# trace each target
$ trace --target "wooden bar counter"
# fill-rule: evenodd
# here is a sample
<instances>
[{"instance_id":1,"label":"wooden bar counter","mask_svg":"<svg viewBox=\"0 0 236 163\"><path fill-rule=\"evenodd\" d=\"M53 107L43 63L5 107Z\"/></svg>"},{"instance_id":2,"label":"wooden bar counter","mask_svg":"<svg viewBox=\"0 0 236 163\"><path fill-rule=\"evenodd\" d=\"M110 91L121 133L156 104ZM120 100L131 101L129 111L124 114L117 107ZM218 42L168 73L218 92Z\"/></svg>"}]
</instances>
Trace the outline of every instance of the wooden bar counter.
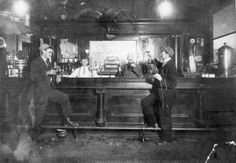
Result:
<instances>
[{"instance_id":1,"label":"wooden bar counter","mask_svg":"<svg viewBox=\"0 0 236 163\"><path fill-rule=\"evenodd\" d=\"M71 102L73 113L73 118L77 120L82 126L102 126L109 127L114 126L123 127L121 126L136 127L143 124L143 117L140 102L142 98L149 94L149 90L151 89L151 85L145 82L145 79L131 79L109 78L62 78L62 82L56 86L58 89L68 94ZM196 128L203 127L230 126L236 124L236 116L235 112L236 106L236 79L232 78L179 78L176 90L176 104L172 109L173 127ZM0 111L8 118L14 116L17 110L18 102L18 98L22 91L29 83L28 79L9 78L5 80L3 92L4 92L4 110ZM59 123L56 108L48 106L50 107L44 122L47 125Z\"/></svg>"}]
</instances>

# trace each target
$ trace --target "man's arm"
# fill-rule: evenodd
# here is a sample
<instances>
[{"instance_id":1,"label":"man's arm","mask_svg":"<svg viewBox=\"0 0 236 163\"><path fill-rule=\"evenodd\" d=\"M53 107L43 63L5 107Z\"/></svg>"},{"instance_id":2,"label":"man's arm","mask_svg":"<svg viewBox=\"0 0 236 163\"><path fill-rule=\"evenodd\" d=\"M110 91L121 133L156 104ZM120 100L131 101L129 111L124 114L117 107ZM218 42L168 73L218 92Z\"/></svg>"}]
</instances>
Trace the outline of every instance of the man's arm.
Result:
<instances>
[{"instance_id":1,"label":"man's arm","mask_svg":"<svg viewBox=\"0 0 236 163\"><path fill-rule=\"evenodd\" d=\"M170 64L169 69L168 67L167 73L163 75L163 80L161 82L161 86L163 87L167 87L168 89L173 88L175 88L177 84L177 73L176 68L174 64Z\"/></svg>"},{"instance_id":2,"label":"man's arm","mask_svg":"<svg viewBox=\"0 0 236 163\"><path fill-rule=\"evenodd\" d=\"M143 78L142 68L138 63L136 67L137 67L137 73L139 78Z\"/></svg>"},{"instance_id":3,"label":"man's arm","mask_svg":"<svg viewBox=\"0 0 236 163\"><path fill-rule=\"evenodd\" d=\"M47 77L46 72L43 71L40 66L38 62L37 64L37 60L33 60L30 66L30 77L32 81L37 82L46 80Z\"/></svg>"},{"instance_id":4,"label":"man's arm","mask_svg":"<svg viewBox=\"0 0 236 163\"><path fill-rule=\"evenodd\" d=\"M74 70L71 74L71 75L68 76L70 77L75 77L73 78L78 77L79 72L80 68L78 68Z\"/></svg>"}]
</instances>

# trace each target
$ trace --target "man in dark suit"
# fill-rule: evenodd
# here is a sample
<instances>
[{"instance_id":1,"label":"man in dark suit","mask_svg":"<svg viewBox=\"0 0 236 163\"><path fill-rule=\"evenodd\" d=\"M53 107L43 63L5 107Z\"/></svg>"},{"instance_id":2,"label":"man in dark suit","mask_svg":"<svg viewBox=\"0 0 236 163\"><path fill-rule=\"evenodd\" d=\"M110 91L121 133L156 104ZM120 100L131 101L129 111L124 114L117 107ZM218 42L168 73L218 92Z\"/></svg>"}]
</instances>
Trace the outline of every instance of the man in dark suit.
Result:
<instances>
[{"instance_id":1,"label":"man in dark suit","mask_svg":"<svg viewBox=\"0 0 236 163\"><path fill-rule=\"evenodd\" d=\"M127 64L126 64L121 67L121 71L122 75L121 77L126 78L141 78L143 77L142 72L141 66L140 65L135 63L134 56L134 55L129 53L127 56Z\"/></svg>"},{"instance_id":2,"label":"man in dark suit","mask_svg":"<svg viewBox=\"0 0 236 163\"><path fill-rule=\"evenodd\" d=\"M174 54L174 52L172 48L168 46L166 47L162 47L161 50L160 59L161 63L156 60L155 60L157 68L158 68L158 72L154 74L149 78L147 78L147 82L151 82L153 86L150 94L141 100L141 105L144 117L144 122L147 127L151 127L158 128L157 124L160 126L161 130L159 135L161 143L162 142L170 142L171 140L172 121L171 120L171 110L170 110L173 105L175 101L175 91L174 89L177 83L177 75L176 68L173 61L172 62L171 58Z\"/></svg>"},{"instance_id":3,"label":"man in dark suit","mask_svg":"<svg viewBox=\"0 0 236 163\"><path fill-rule=\"evenodd\" d=\"M68 116L72 112L70 103L68 95L51 87L52 83L49 76L52 75L56 75L56 70L51 70L49 59L50 61L53 51L53 49L47 44L43 44L39 47L40 53L40 57L37 58L32 61L30 67L30 78L32 82L31 87L33 98L35 105L35 120L34 125L37 129L38 126L39 128L41 123L46 112L48 101L51 101L60 105L57 107L61 123L61 125L65 125L74 126L78 124L73 122L72 122ZM60 76L56 76L56 81L58 84L61 80Z\"/></svg>"}]
</instances>

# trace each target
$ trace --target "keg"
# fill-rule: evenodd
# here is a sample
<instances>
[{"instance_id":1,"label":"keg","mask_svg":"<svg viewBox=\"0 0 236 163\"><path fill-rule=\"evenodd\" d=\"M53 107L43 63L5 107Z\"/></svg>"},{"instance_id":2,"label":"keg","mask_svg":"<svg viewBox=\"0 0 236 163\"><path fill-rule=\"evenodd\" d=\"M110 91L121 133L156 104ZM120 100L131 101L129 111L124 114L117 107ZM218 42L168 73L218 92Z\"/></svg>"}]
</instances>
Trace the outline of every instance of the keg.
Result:
<instances>
[{"instance_id":1,"label":"keg","mask_svg":"<svg viewBox=\"0 0 236 163\"><path fill-rule=\"evenodd\" d=\"M232 65L232 57L233 49L225 43L224 44L224 45L218 49L218 66L219 72L221 76L223 75L225 77L229 77L230 73L230 69Z\"/></svg>"}]
</instances>

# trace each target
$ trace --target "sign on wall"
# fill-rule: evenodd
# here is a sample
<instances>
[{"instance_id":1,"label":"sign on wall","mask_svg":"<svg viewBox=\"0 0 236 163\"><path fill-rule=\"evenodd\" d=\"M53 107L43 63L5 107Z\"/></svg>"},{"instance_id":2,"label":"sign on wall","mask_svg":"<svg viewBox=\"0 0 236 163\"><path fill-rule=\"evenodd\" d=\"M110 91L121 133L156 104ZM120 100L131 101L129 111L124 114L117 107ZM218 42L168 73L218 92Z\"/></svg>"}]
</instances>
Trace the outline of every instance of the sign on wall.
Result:
<instances>
[{"instance_id":1,"label":"sign on wall","mask_svg":"<svg viewBox=\"0 0 236 163\"><path fill-rule=\"evenodd\" d=\"M61 54L63 57L64 58L74 58L78 56L78 48L77 44L72 43L67 40L69 39L60 39L60 46Z\"/></svg>"}]
</instances>

